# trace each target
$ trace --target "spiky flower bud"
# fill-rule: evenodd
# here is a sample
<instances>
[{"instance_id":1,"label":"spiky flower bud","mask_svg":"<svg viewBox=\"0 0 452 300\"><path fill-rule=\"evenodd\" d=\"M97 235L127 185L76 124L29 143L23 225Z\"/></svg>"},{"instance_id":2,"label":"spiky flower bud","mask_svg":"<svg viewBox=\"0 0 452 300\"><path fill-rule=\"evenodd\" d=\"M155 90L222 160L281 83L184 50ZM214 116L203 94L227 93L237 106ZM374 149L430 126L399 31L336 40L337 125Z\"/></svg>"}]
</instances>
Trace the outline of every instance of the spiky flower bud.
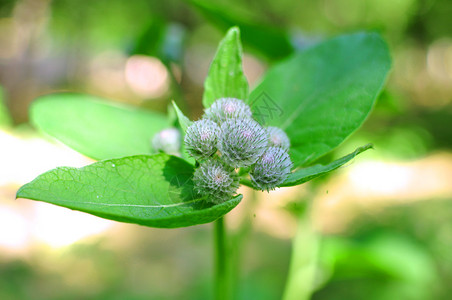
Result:
<instances>
[{"instance_id":1,"label":"spiky flower bud","mask_svg":"<svg viewBox=\"0 0 452 300\"><path fill-rule=\"evenodd\" d=\"M241 100L233 98L220 98L213 103L205 112L205 118L209 119L219 124L224 122L229 119L238 119L251 118L252 114L250 107Z\"/></svg>"},{"instance_id":2,"label":"spiky flower bud","mask_svg":"<svg viewBox=\"0 0 452 300\"><path fill-rule=\"evenodd\" d=\"M207 158L211 156L216 152L217 148L217 136L220 135L220 127L214 122L210 120L204 119L195 122L187 128L185 139L184 140L187 152L193 157L197 159Z\"/></svg>"},{"instance_id":3,"label":"spiky flower bud","mask_svg":"<svg viewBox=\"0 0 452 300\"><path fill-rule=\"evenodd\" d=\"M290 172L292 165L292 163L288 154L285 150L279 147L269 147L261 157L257 160L256 164L251 167L250 177L257 188L268 191L273 189L286 180Z\"/></svg>"},{"instance_id":4,"label":"spiky flower bud","mask_svg":"<svg viewBox=\"0 0 452 300\"><path fill-rule=\"evenodd\" d=\"M222 155L222 159L230 166L235 168L240 167L246 167L252 165L263 153L267 147L268 143L268 138L265 130L261 126L261 125L252 119L229 119L221 125L221 134L219 138L218 147Z\"/></svg>"},{"instance_id":5,"label":"spiky flower bud","mask_svg":"<svg viewBox=\"0 0 452 300\"><path fill-rule=\"evenodd\" d=\"M219 160L210 159L200 164L200 167L195 170L193 179L196 191L203 196L208 196L208 201L218 204L228 200L235 194L239 186L239 179L235 171L221 163Z\"/></svg>"},{"instance_id":6,"label":"spiky flower bud","mask_svg":"<svg viewBox=\"0 0 452 300\"><path fill-rule=\"evenodd\" d=\"M266 128L269 138L269 144L270 146L279 147L283 148L284 150L288 150L290 146L290 141L286 133L281 129L277 127L274 127L270 126Z\"/></svg>"},{"instance_id":7,"label":"spiky flower bud","mask_svg":"<svg viewBox=\"0 0 452 300\"><path fill-rule=\"evenodd\" d=\"M179 130L175 128L169 128L161 131L155 134L152 140L152 145L155 150L164 152L170 154L176 155L180 155L179 151L181 147L181 136Z\"/></svg>"}]
</instances>

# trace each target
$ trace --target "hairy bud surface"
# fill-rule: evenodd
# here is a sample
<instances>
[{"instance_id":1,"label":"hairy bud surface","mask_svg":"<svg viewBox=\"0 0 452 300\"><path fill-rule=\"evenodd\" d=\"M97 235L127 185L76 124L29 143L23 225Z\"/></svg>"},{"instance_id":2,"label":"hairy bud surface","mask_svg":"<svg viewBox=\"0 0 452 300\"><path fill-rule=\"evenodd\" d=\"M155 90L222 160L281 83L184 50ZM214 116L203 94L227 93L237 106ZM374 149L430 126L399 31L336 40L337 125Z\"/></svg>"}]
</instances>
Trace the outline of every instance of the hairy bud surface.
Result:
<instances>
[{"instance_id":1,"label":"hairy bud surface","mask_svg":"<svg viewBox=\"0 0 452 300\"><path fill-rule=\"evenodd\" d=\"M261 126L261 125L252 119L231 119L221 124L221 134L219 138L218 147L222 155L223 161L234 168L241 167L246 167L252 165L263 153L267 147L268 143L268 137L266 131Z\"/></svg>"},{"instance_id":2,"label":"hairy bud surface","mask_svg":"<svg viewBox=\"0 0 452 300\"><path fill-rule=\"evenodd\" d=\"M252 113L250 107L241 100L233 98L220 98L213 103L205 112L205 118L209 119L219 124L220 124L230 119L243 119L252 117Z\"/></svg>"},{"instance_id":3,"label":"hairy bud surface","mask_svg":"<svg viewBox=\"0 0 452 300\"><path fill-rule=\"evenodd\" d=\"M267 191L272 190L280 184L285 181L289 174L292 166L292 163L288 154L285 150L279 147L269 147L262 156L258 159L256 163L251 167L250 176L255 186L260 189Z\"/></svg>"},{"instance_id":4,"label":"hairy bud surface","mask_svg":"<svg viewBox=\"0 0 452 300\"><path fill-rule=\"evenodd\" d=\"M178 129L174 128L169 128L161 131L154 135L152 142L152 146L155 150L164 152L170 154L176 155L180 155L179 153L181 146L181 135Z\"/></svg>"},{"instance_id":5,"label":"hairy bud surface","mask_svg":"<svg viewBox=\"0 0 452 300\"><path fill-rule=\"evenodd\" d=\"M201 165L195 171L193 180L195 184L195 188L198 193L204 196L209 196L207 200L218 204L228 200L235 194L239 186L239 178L234 170L226 166L217 160L210 159L200 164Z\"/></svg>"},{"instance_id":6,"label":"hairy bud surface","mask_svg":"<svg viewBox=\"0 0 452 300\"><path fill-rule=\"evenodd\" d=\"M290 146L290 141L286 133L281 129L277 127L276 127L271 126L266 128L269 138L269 144L270 146L279 147L283 148L284 150L288 150Z\"/></svg>"},{"instance_id":7,"label":"hairy bud surface","mask_svg":"<svg viewBox=\"0 0 452 300\"><path fill-rule=\"evenodd\" d=\"M217 137L220 133L220 127L214 122L210 120L204 119L195 122L187 129L185 138L184 140L187 152L196 159L203 159L207 158L211 156L216 152L217 148Z\"/></svg>"}]
</instances>

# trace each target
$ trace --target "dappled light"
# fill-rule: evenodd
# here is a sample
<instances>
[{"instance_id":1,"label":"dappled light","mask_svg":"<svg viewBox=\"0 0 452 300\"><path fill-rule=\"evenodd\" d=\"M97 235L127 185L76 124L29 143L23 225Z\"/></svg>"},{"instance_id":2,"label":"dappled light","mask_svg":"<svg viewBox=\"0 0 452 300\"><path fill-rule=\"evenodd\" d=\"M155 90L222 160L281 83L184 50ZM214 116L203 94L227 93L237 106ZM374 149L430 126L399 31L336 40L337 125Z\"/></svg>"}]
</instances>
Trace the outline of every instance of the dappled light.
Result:
<instances>
[{"instance_id":1,"label":"dappled light","mask_svg":"<svg viewBox=\"0 0 452 300\"><path fill-rule=\"evenodd\" d=\"M33 222L32 235L38 242L42 242L52 247L57 248L67 246L72 244L87 237L105 232L105 231L113 226L113 222L105 220L86 214L71 211L67 209L49 205L42 203L38 203L34 205L32 218ZM56 222L59 226L54 226Z\"/></svg>"},{"instance_id":2,"label":"dappled light","mask_svg":"<svg viewBox=\"0 0 452 300\"><path fill-rule=\"evenodd\" d=\"M165 67L157 58L142 56L132 56L127 61L125 68L125 72L126 80L133 92L146 99L149 98L155 98L163 96L168 91L169 85L169 74Z\"/></svg>"},{"instance_id":3,"label":"dappled light","mask_svg":"<svg viewBox=\"0 0 452 300\"><path fill-rule=\"evenodd\" d=\"M81 213L74 213L66 209L55 207L42 203L35 203L24 206L24 199L14 200L14 189L22 184L33 179L36 175L61 165L79 167L89 164L91 160L62 145L50 142L34 133L25 132L17 136L10 131L0 130L0 145L8 145L2 147L2 154L0 158L0 187L6 191L0 194L0 220L1 224L0 237L0 247L13 252L23 253L29 250L32 245L42 243L52 247L60 247L69 245L87 236L102 232L109 228L113 223L103 220ZM58 227L53 220L57 220Z\"/></svg>"},{"instance_id":4,"label":"dappled light","mask_svg":"<svg viewBox=\"0 0 452 300\"><path fill-rule=\"evenodd\" d=\"M4 131L0 129L0 142L2 154L0 157L0 163L2 167L0 170L0 185L15 184L19 185L23 183L31 180L38 175L52 168L63 165L66 166L80 167L90 163L91 160L70 149L60 144L52 143L46 140L42 136L31 133L25 133L17 136L10 131Z\"/></svg>"},{"instance_id":5,"label":"dappled light","mask_svg":"<svg viewBox=\"0 0 452 300\"><path fill-rule=\"evenodd\" d=\"M63 0L9 0L0 2L0 300L113 299L143 299L376 300L448 300L452 292L452 78L452 2L409 0L232 1L94 0L86 3ZM269 142L269 127L283 133Z\"/></svg>"},{"instance_id":6,"label":"dappled light","mask_svg":"<svg viewBox=\"0 0 452 300\"><path fill-rule=\"evenodd\" d=\"M321 189L317 199L317 216L319 227L322 231L335 233L346 231L351 222L362 213L376 214L384 208L402 206L407 205L415 201L427 201L450 200L452 196L452 187L449 182L452 175L452 153L440 153L417 160L404 162L378 161L370 161L354 164L343 170L342 174L334 177Z\"/></svg>"}]
</instances>

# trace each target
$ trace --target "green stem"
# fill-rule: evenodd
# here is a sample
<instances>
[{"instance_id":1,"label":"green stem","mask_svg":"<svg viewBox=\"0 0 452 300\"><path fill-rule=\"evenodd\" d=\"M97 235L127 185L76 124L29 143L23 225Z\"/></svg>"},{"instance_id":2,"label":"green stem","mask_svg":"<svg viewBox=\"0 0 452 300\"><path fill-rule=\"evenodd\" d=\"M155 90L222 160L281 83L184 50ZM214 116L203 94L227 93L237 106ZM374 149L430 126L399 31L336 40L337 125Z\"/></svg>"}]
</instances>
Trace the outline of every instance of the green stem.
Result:
<instances>
[{"instance_id":1,"label":"green stem","mask_svg":"<svg viewBox=\"0 0 452 300\"><path fill-rule=\"evenodd\" d=\"M231 255L230 253L231 286L232 294L236 295L240 287L241 279L242 276L241 271L243 254L243 250L246 248L246 244L248 243L250 238L250 234L252 230L253 219L252 215L256 210L257 202L257 198L258 192L255 190L251 190L250 194L247 197L247 201L242 203L243 207L243 210L247 212L239 227L231 237Z\"/></svg>"},{"instance_id":2,"label":"green stem","mask_svg":"<svg viewBox=\"0 0 452 300\"><path fill-rule=\"evenodd\" d=\"M305 300L310 299L311 295L314 290L314 282L317 265L318 255L320 240L319 236L314 230L311 218L310 209L299 218L298 224L297 233L293 241L292 255L290 265L289 272L283 297L284 300Z\"/></svg>"},{"instance_id":3,"label":"green stem","mask_svg":"<svg viewBox=\"0 0 452 300\"><path fill-rule=\"evenodd\" d=\"M228 278L228 274L227 270L228 266L228 259L226 249L226 235L224 222L224 218L222 217L215 221L214 225L215 229L215 235L214 239L215 245L215 299L220 300L225 300L230 299L230 286Z\"/></svg>"},{"instance_id":4,"label":"green stem","mask_svg":"<svg viewBox=\"0 0 452 300\"><path fill-rule=\"evenodd\" d=\"M250 180L246 178L240 178L240 184L242 184L248 187L254 188L253 184L252 184L251 180Z\"/></svg>"}]
</instances>

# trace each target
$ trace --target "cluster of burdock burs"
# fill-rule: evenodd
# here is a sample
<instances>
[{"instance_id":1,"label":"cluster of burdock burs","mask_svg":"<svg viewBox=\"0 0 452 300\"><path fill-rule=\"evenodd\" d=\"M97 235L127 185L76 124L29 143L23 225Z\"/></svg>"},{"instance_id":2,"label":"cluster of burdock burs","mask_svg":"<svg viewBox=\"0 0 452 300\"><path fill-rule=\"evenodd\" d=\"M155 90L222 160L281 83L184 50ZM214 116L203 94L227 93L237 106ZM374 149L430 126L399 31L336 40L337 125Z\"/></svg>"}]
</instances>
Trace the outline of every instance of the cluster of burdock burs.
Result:
<instances>
[{"instance_id":1,"label":"cluster of burdock burs","mask_svg":"<svg viewBox=\"0 0 452 300\"><path fill-rule=\"evenodd\" d=\"M223 98L216 101L207 109L201 119L193 123L188 127L184 141L187 152L200 164L195 171L193 179L196 191L203 196L207 196L208 200L216 203L220 203L230 199L236 192L239 186L239 176L237 172L248 172L253 183L257 189L269 191L275 188L285 180L290 172L292 165L288 152L290 141L284 131L276 127L263 127L253 119L250 107L241 100L232 98Z\"/></svg>"}]
</instances>

